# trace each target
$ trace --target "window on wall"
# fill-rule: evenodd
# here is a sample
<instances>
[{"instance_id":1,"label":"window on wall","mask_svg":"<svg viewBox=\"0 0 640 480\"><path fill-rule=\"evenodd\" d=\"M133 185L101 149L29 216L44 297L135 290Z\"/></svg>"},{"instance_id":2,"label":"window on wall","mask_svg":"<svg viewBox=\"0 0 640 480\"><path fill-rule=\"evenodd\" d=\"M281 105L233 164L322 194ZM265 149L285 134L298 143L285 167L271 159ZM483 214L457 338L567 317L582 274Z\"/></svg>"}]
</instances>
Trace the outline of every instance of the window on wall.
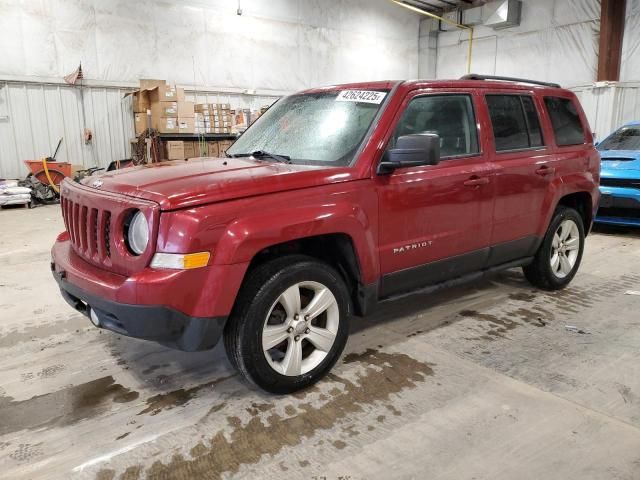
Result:
<instances>
[{"instance_id":1,"label":"window on wall","mask_svg":"<svg viewBox=\"0 0 640 480\"><path fill-rule=\"evenodd\" d=\"M544 145L543 144L538 115L531 96L511 95L487 95L486 99L489 110L495 141L496 151L507 151L525 149Z\"/></svg>"},{"instance_id":2,"label":"window on wall","mask_svg":"<svg viewBox=\"0 0 640 480\"><path fill-rule=\"evenodd\" d=\"M477 129L470 95L429 95L414 98L406 108L399 122L393 140L393 144L399 136L422 133L434 133L440 136L440 149L441 157L451 157L475 154L479 152Z\"/></svg>"},{"instance_id":3,"label":"window on wall","mask_svg":"<svg viewBox=\"0 0 640 480\"><path fill-rule=\"evenodd\" d=\"M551 120L557 145L561 146L576 145L585 143L585 133L575 105L570 99L555 97L545 97L544 101Z\"/></svg>"}]
</instances>

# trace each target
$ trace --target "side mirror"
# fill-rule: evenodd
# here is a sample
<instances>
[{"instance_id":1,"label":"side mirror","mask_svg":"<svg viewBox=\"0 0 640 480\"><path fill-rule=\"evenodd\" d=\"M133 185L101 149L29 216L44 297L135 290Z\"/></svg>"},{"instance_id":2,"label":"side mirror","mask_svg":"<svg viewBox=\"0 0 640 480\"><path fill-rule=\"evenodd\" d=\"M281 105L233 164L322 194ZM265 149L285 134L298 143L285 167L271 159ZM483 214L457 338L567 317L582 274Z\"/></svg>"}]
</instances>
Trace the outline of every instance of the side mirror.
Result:
<instances>
[{"instance_id":1,"label":"side mirror","mask_svg":"<svg viewBox=\"0 0 640 480\"><path fill-rule=\"evenodd\" d=\"M377 169L377 173L381 175L388 174L396 169L415 166L432 165L439 163L440 157L440 139L439 135L432 133L422 133L403 136L398 138L395 148L388 150L385 154Z\"/></svg>"}]
</instances>

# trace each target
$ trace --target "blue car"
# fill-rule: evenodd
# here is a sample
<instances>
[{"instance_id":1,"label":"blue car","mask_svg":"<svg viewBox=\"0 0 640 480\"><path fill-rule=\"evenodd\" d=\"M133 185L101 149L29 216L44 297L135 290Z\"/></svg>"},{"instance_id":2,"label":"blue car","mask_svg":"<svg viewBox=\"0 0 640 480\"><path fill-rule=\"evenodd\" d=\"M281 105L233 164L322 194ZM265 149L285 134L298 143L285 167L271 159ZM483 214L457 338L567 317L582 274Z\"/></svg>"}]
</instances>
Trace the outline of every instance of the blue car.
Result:
<instances>
[{"instance_id":1,"label":"blue car","mask_svg":"<svg viewBox=\"0 0 640 480\"><path fill-rule=\"evenodd\" d=\"M601 174L600 187L601 197L599 207L595 221L599 223L630 226L640 226L640 122L631 122L619 128L596 146L601 153Z\"/></svg>"}]
</instances>

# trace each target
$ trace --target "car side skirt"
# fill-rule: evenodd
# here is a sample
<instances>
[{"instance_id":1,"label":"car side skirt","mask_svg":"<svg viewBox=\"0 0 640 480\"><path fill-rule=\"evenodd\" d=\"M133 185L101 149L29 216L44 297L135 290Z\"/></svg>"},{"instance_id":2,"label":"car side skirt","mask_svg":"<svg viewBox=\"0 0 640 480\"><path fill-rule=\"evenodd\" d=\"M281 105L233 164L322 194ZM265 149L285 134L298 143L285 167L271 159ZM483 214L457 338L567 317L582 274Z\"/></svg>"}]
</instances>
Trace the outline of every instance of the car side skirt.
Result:
<instances>
[{"instance_id":1,"label":"car side skirt","mask_svg":"<svg viewBox=\"0 0 640 480\"><path fill-rule=\"evenodd\" d=\"M528 236L521 239L506 242L490 247L451 257L395 272L383 276L380 283L378 298L383 300L419 289L430 287L440 288L450 284L456 284L482 277L484 274L525 265L531 262L542 240L539 236Z\"/></svg>"}]
</instances>

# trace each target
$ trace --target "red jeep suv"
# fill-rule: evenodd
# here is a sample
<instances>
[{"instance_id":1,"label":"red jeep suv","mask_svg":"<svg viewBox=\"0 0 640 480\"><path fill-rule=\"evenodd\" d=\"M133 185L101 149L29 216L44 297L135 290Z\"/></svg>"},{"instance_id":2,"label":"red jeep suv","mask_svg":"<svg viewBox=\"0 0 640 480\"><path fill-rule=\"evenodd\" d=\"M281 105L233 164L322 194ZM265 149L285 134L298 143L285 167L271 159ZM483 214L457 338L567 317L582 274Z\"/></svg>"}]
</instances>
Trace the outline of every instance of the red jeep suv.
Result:
<instances>
[{"instance_id":1,"label":"red jeep suv","mask_svg":"<svg viewBox=\"0 0 640 480\"><path fill-rule=\"evenodd\" d=\"M418 289L424 291L518 266L533 285L546 289L563 289L576 274L598 201L600 161L584 114L574 94L556 85L525 80L473 75L452 81L383 81L316 88L280 99L239 138L223 158L196 158L150 165L62 183L61 204L66 231L59 235L52 251L52 269L65 299L98 327L189 351L213 348L222 336L230 361L242 375L269 392L289 393L314 383L330 370L346 345L349 315L366 315L378 303Z\"/></svg>"}]
</instances>

